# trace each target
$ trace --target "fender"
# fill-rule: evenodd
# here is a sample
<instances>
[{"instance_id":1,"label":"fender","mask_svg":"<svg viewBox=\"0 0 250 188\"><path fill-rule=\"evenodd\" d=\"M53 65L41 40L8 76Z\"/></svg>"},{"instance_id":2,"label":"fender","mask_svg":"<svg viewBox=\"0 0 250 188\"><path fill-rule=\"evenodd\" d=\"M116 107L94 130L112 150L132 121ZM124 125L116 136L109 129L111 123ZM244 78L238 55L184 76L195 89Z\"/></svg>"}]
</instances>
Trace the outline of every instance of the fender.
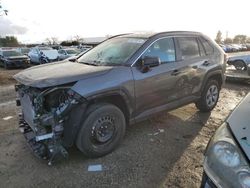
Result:
<instances>
[{"instance_id":1,"label":"fender","mask_svg":"<svg viewBox=\"0 0 250 188\"><path fill-rule=\"evenodd\" d=\"M114 89L99 93L96 94L88 97L87 98L86 97L87 101L96 100L103 98L115 96L121 96L121 97L124 101L129 112L129 116L132 117L135 111L135 102L132 96L130 95L129 94L127 90L123 88L116 88L118 89Z\"/></svg>"},{"instance_id":2,"label":"fender","mask_svg":"<svg viewBox=\"0 0 250 188\"><path fill-rule=\"evenodd\" d=\"M222 85L223 85L225 81L225 77L223 71L224 70L220 67L216 67L208 71L203 81L202 86L200 93L202 92L205 87L207 82L209 79L210 78L213 76L218 75L220 76L222 81Z\"/></svg>"}]
</instances>

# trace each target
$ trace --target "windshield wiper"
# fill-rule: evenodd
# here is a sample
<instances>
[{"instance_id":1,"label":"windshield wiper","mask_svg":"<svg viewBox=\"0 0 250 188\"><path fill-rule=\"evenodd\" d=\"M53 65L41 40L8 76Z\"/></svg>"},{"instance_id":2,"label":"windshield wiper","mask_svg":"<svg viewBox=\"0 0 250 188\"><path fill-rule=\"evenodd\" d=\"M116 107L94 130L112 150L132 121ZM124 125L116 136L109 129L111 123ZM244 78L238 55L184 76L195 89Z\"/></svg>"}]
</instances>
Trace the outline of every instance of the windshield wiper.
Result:
<instances>
[{"instance_id":1,"label":"windshield wiper","mask_svg":"<svg viewBox=\"0 0 250 188\"><path fill-rule=\"evenodd\" d=\"M80 61L79 63L80 63L93 66L97 66L99 65L95 63L83 62Z\"/></svg>"}]
</instances>

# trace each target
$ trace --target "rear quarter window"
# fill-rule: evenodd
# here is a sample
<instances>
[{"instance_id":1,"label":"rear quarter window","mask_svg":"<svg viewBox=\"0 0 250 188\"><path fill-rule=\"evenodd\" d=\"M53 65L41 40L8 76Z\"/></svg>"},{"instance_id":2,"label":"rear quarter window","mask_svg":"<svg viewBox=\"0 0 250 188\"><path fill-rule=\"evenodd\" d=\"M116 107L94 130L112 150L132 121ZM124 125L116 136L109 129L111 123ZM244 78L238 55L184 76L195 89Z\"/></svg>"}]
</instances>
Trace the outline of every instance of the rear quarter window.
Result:
<instances>
[{"instance_id":1,"label":"rear quarter window","mask_svg":"<svg viewBox=\"0 0 250 188\"><path fill-rule=\"evenodd\" d=\"M210 55L214 53L214 48L207 40L202 37L201 36L200 40L205 50L206 55Z\"/></svg>"},{"instance_id":2,"label":"rear quarter window","mask_svg":"<svg viewBox=\"0 0 250 188\"><path fill-rule=\"evenodd\" d=\"M182 60L192 59L200 56L199 47L197 41L195 37L178 37L177 40L178 41L181 54Z\"/></svg>"}]
</instances>

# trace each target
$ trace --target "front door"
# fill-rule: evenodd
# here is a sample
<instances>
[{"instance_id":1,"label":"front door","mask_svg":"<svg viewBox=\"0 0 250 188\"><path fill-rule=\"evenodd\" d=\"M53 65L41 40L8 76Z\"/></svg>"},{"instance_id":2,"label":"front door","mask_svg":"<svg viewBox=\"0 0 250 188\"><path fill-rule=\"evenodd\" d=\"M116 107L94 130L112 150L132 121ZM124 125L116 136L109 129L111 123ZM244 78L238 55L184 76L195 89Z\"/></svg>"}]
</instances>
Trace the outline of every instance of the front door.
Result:
<instances>
[{"instance_id":1,"label":"front door","mask_svg":"<svg viewBox=\"0 0 250 188\"><path fill-rule=\"evenodd\" d=\"M132 68L135 84L136 108L137 115L143 112L154 108L159 107L173 100L175 98L172 96L176 81L178 76L176 74L174 70L176 69L176 55L174 42L173 38L161 38L163 39L158 39L151 44L141 56L136 63ZM151 67L148 72L142 72L139 67L142 60L145 56L150 57L159 57L161 64L155 67Z\"/></svg>"}]
</instances>

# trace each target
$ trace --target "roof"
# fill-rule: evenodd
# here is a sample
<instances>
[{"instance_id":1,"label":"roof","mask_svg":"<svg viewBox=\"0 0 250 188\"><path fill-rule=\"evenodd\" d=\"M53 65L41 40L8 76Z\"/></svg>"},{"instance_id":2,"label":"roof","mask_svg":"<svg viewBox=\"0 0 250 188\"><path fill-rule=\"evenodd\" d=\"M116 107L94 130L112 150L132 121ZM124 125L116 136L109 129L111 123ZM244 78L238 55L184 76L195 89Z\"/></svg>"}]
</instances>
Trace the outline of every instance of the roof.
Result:
<instances>
[{"instance_id":1,"label":"roof","mask_svg":"<svg viewBox=\"0 0 250 188\"><path fill-rule=\"evenodd\" d=\"M176 35L184 34L199 35L202 33L190 31L169 31L167 32L148 32L136 33L124 34L117 37L127 37L142 38L146 38L144 39L150 38L154 36L161 35L171 35L176 34L174 35L178 34Z\"/></svg>"}]
</instances>

